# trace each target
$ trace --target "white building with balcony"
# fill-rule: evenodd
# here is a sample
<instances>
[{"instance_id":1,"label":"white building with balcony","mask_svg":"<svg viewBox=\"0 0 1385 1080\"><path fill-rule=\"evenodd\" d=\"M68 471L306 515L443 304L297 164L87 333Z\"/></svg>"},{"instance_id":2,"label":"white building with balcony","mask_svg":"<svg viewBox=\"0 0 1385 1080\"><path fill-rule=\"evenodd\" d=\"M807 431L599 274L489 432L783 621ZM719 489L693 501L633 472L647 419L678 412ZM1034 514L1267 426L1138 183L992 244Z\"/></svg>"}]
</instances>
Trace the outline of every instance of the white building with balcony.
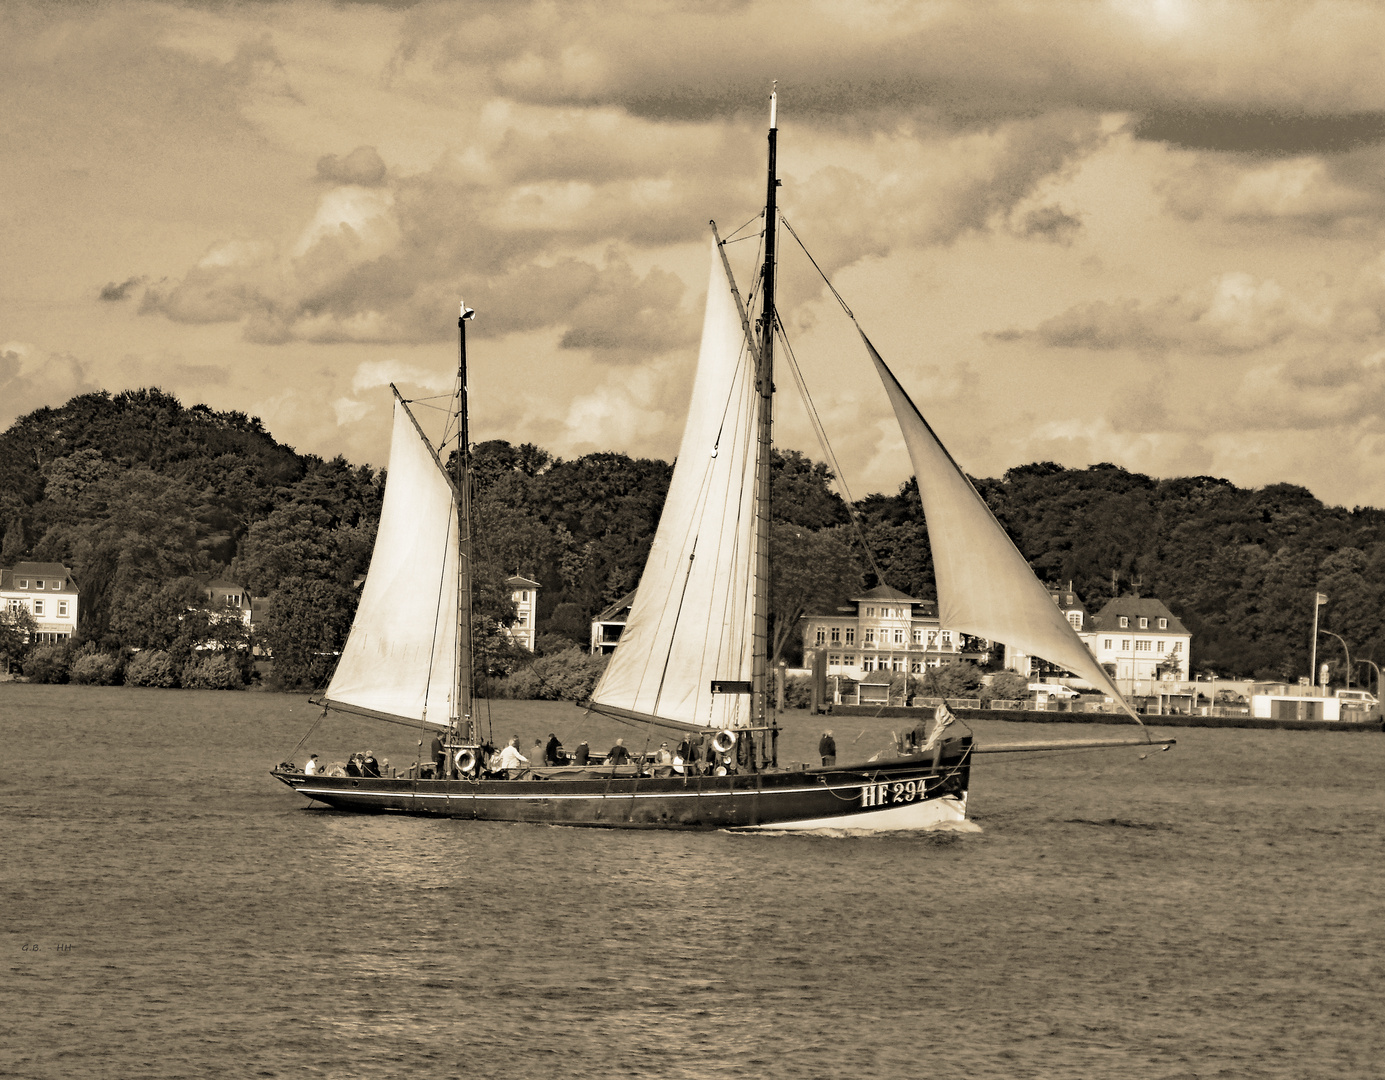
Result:
<instances>
[{"instance_id":1,"label":"white building with balcony","mask_svg":"<svg viewBox=\"0 0 1385 1080\"><path fill-rule=\"evenodd\" d=\"M537 614L537 593L542 584L517 574L506 579L506 585L511 591L511 596L516 608L516 622L505 630L515 644L533 652L536 646L535 622Z\"/></svg>"},{"instance_id":2,"label":"white building with balcony","mask_svg":"<svg viewBox=\"0 0 1385 1080\"><path fill-rule=\"evenodd\" d=\"M0 605L8 610L26 609L36 623L35 639L37 643L53 644L70 640L75 634L78 616L78 592L69 569L59 563L19 562L11 569L0 568Z\"/></svg>"},{"instance_id":3,"label":"white building with balcony","mask_svg":"<svg viewBox=\"0 0 1385 1080\"><path fill-rule=\"evenodd\" d=\"M857 680L874 671L906 672L916 676L954 660L984 661L988 654L989 644L940 626L933 602L916 599L884 584L850 599L850 604L830 614L809 614L802 621L805 659L813 650L826 649L828 675L838 675Z\"/></svg>"}]
</instances>

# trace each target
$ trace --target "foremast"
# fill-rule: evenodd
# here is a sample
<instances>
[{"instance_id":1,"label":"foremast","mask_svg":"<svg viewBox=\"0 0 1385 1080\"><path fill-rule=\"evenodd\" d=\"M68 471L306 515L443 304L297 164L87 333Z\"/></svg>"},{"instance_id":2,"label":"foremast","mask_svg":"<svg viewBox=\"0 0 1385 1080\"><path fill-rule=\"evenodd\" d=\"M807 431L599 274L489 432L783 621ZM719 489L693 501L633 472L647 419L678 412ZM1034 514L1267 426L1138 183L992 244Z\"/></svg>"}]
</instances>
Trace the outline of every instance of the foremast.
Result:
<instances>
[{"instance_id":1,"label":"foremast","mask_svg":"<svg viewBox=\"0 0 1385 1080\"><path fill-rule=\"evenodd\" d=\"M450 719L451 741L459 746L474 747L479 744L473 705L473 545L471 500L472 496L469 451L468 387L467 378L466 325L476 314L462 302L459 315L459 360L454 405L457 429L457 448L454 460L454 477L457 500L459 546L457 604L456 684L453 697L455 714Z\"/></svg>"},{"instance_id":2,"label":"foremast","mask_svg":"<svg viewBox=\"0 0 1385 1080\"><path fill-rule=\"evenodd\" d=\"M762 729L769 726L768 678L769 558L771 535L771 470L773 379L773 346L776 321L775 292L777 206L777 90L771 93L768 138L768 167L762 275L762 309L757 325L759 335L754 387L760 399L758 422L755 482L756 488L756 562L754 573L752 631L751 726ZM761 744L762 761L773 753Z\"/></svg>"}]
</instances>

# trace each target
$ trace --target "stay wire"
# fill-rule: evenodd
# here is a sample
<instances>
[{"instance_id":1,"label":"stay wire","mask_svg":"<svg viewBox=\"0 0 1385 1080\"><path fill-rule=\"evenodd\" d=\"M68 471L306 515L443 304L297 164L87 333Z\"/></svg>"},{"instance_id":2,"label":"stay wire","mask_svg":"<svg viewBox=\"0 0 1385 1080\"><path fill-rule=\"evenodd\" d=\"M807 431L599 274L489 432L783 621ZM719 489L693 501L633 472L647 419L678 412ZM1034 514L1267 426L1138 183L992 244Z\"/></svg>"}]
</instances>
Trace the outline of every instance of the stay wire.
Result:
<instances>
[{"instance_id":1,"label":"stay wire","mask_svg":"<svg viewBox=\"0 0 1385 1080\"><path fill-rule=\"evenodd\" d=\"M812 427L824 454L845 497L845 503L850 523L874 574L878 583L885 584L885 578L866 539L850 489L838 460L833 450L789 340L780 321L776 319L777 335L789 362L789 366Z\"/></svg>"}]
</instances>

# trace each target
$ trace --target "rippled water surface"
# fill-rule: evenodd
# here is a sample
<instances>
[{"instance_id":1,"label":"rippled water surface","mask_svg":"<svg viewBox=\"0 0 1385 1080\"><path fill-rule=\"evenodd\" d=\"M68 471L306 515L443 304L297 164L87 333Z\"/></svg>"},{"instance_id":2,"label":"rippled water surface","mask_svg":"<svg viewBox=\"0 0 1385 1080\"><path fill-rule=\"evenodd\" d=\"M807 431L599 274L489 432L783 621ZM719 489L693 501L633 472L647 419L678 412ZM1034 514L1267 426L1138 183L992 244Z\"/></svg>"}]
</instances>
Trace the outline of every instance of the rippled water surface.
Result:
<instances>
[{"instance_id":1,"label":"rippled water surface","mask_svg":"<svg viewBox=\"0 0 1385 1080\"><path fill-rule=\"evenodd\" d=\"M1125 750L983 759L973 772L972 811L983 832L862 838L623 832L340 814L315 808L268 776L274 763L372 749L401 766L414 759L416 733L329 718L297 749L317 714L303 699L282 695L0 685L4 980L0 985L0 1075L19 1077L925 1077L1040 1078L1379 1077L1385 1074L1381 875L1385 735L1182 729L1170 753ZM495 703L495 736L586 738L602 750L619 734L638 748L645 735L584 717L569 705ZM841 761L879 749L890 721L833 720ZM979 739L1110 736L1110 727L973 724ZM822 728L803 713L788 715L780 759L807 760Z\"/></svg>"}]
</instances>

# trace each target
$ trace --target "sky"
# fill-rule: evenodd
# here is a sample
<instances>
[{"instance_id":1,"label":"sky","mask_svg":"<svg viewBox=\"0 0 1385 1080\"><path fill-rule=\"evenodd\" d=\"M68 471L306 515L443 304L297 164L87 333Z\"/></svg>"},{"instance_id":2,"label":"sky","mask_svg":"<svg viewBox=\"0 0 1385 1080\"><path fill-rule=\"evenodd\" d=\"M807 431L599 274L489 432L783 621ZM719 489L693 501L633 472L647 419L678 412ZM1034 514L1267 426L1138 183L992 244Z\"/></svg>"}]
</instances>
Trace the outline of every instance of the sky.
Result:
<instances>
[{"instance_id":1,"label":"sky","mask_svg":"<svg viewBox=\"0 0 1385 1080\"><path fill-rule=\"evenodd\" d=\"M764 188L768 92L778 80L780 207L961 466L978 477L1042 459L1077 468L1106 461L1158 477L1213 474L1244 486L1299 483L1330 504L1385 506L1385 7L1346 3L705 0L677 2L73 2L9 0L0 18L0 424L87 391L159 386L184 401L259 415L275 437L301 451L385 465L392 381L411 398L447 392L455 370L458 301L478 310L468 332L472 437L536 443L566 458L601 449L671 459L686 415L716 220L743 291L750 289ZM782 233L779 313L851 495L894 490L911 472L885 396L853 331L792 239ZM780 368L777 441L823 459L792 376Z\"/></svg>"}]
</instances>

